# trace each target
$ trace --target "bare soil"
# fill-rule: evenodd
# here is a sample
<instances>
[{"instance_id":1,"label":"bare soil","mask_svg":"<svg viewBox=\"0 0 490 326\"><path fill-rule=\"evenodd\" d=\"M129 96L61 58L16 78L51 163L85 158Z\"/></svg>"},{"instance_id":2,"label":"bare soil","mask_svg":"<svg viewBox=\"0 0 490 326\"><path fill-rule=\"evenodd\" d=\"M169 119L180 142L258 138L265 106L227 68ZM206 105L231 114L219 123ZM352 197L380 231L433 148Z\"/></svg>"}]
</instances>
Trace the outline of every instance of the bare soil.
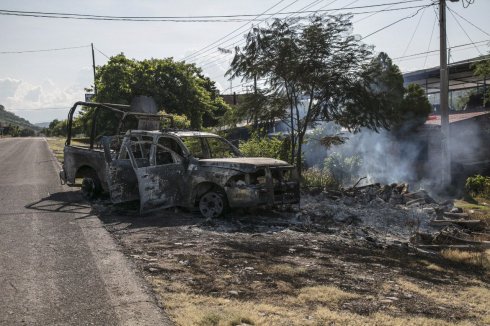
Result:
<instances>
[{"instance_id":1,"label":"bare soil","mask_svg":"<svg viewBox=\"0 0 490 326\"><path fill-rule=\"evenodd\" d=\"M409 244L407 239L393 237L353 219L339 222L331 219L319 223L299 218L298 211L273 211L263 210L229 212L225 217L207 222L196 212L188 212L173 209L150 215L139 216L136 205L114 206L101 202L93 205L95 211L122 247L127 256L131 257L152 287L163 309L180 325L398 325L408 324L418 325L482 325L490 323L488 304L490 300L489 273L483 265L455 262L435 253L418 251Z\"/></svg>"}]
</instances>

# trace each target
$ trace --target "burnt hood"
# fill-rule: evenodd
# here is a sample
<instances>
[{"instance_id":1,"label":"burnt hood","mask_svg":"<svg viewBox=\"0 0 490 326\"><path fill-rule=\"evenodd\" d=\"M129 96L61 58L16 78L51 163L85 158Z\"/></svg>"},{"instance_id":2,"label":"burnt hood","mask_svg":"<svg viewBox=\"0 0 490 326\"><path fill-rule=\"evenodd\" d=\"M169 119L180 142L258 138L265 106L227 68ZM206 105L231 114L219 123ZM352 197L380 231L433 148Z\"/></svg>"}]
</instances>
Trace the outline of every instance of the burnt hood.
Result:
<instances>
[{"instance_id":1,"label":"burnt hood","mask_svg":"<svg viewBox=\"0 0 490 326\"><path fill-rule=\"evenodd\" d=\"M246 172L252 172L261 167L291 167L291 165L284 161L271 158L257 157L240 157L236 158L227 158L205 159L200 159L198 163L202 166L216 167L239 170Z\"/></svg>"}]
</instances>

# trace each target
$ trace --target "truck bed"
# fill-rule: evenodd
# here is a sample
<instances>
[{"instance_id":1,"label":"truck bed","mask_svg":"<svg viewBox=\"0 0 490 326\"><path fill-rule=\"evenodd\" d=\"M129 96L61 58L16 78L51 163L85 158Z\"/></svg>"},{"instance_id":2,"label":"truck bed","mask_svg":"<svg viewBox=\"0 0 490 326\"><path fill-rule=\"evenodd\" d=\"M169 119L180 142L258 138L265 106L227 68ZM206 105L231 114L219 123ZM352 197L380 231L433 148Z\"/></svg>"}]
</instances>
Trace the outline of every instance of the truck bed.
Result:
<instances>
[{"instance_id":1,"label":"truck bed","mask_svg":"<svg viewBox=\"0 0 490 326\"><path fill-rule=\"evenodd\" d=\"M64 160L63 167L66 180L65 180L68 185L74 185L79 171L82 169L91 169L95 170L104 189L107 187L106 172L105 174L106 164L103 149L91 149L87 147L75 146L69 146L65 146L64 151Z\"/></svg>"}]
</instances>

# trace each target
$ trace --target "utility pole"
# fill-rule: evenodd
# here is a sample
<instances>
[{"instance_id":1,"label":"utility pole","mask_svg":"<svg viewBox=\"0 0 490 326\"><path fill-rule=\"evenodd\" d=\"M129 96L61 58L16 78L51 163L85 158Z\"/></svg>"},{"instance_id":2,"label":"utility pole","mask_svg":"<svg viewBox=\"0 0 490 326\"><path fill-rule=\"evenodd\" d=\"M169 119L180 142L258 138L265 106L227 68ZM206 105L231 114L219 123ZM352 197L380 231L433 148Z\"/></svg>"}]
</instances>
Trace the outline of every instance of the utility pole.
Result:
<instances>
[{"instance_id":1,"label":"utility pole","mask_svg":"<svg viewBox=\"0 0 490 326\"><path fill-rule=\"evenodd\" d=\"M439 0L439 16L440 38L440 96L441 130L441 176L442 186L445 187L451 183L451 157L449 151L449 124L448 91L448 79L447 56L446 24L446 0ZM456 0L450 0L453 2Z\"/></svg>"},{"instance_id":2,"label":"utility pole","mask_svg":"<svg viewBox=\"0 0 490 326\"><path fill-rule=\"evenodd\" d=\"M93 43L91 43L92 59L93 66L93 70L94 88L94 95L97 95L96 78L96 70L95 61L94 50Z\"/></svg>"}]
</instances>

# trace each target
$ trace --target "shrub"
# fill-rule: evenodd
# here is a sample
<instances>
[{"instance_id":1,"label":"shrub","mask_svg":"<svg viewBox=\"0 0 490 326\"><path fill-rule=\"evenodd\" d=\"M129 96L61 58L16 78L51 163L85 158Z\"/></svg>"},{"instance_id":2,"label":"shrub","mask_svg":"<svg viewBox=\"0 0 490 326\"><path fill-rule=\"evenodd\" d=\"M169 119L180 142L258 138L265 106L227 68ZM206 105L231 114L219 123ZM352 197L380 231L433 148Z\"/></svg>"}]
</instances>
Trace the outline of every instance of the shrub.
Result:
<instances>
[{"instance_id":1,"label":"shrub","mask_svg":"<svg viewBox=\"0 0 490 326\"><path fill-rule=\"evenodd\" d=\"M362 161L360 157L356 155L352 156L345 156L339 153L335 152L330 155L324 160L324 170L330 174L339 184L344 184L352 182L353 179L357 177L360 168L362 164Z\"/></svg>"},{"instance_id":2,"label":"shrub","mask_svg":"<svg viewBox=\"0 0 490 326\"><path fill-rule=\"evenodd\" d=\"M283 160L287 160L287 153L285 153L283 145L285 141L275 137L271 138L265 137L260 137L257 135L253 135L249 140L240 142L239 148L243 155L247 157L267 157L279 159Z\"/></svg>"},{"instance_id":3,"label":"shrub","mask_svg":"<svg viewBox=\"0 0 490 326\"><path fill-rule=\"evenodd\" d=\"M474 196L490 196L490 177L480 175L476 175L471 177L467 178L465 186L465 190L469 193Z\"/></svg>"},{"instance_id":4,"label":"shrub","mask_svg":"<svg viewBox=\"0 0 490 326\"><path fill-rule=\"evenodd\" d=\"M302 178L302 187L311 188L319 187L322 188L337 188L338 184L336 180L331 175L328 171L313 167L303 171L301 176Z\"/></svg>"}]
</instances>

